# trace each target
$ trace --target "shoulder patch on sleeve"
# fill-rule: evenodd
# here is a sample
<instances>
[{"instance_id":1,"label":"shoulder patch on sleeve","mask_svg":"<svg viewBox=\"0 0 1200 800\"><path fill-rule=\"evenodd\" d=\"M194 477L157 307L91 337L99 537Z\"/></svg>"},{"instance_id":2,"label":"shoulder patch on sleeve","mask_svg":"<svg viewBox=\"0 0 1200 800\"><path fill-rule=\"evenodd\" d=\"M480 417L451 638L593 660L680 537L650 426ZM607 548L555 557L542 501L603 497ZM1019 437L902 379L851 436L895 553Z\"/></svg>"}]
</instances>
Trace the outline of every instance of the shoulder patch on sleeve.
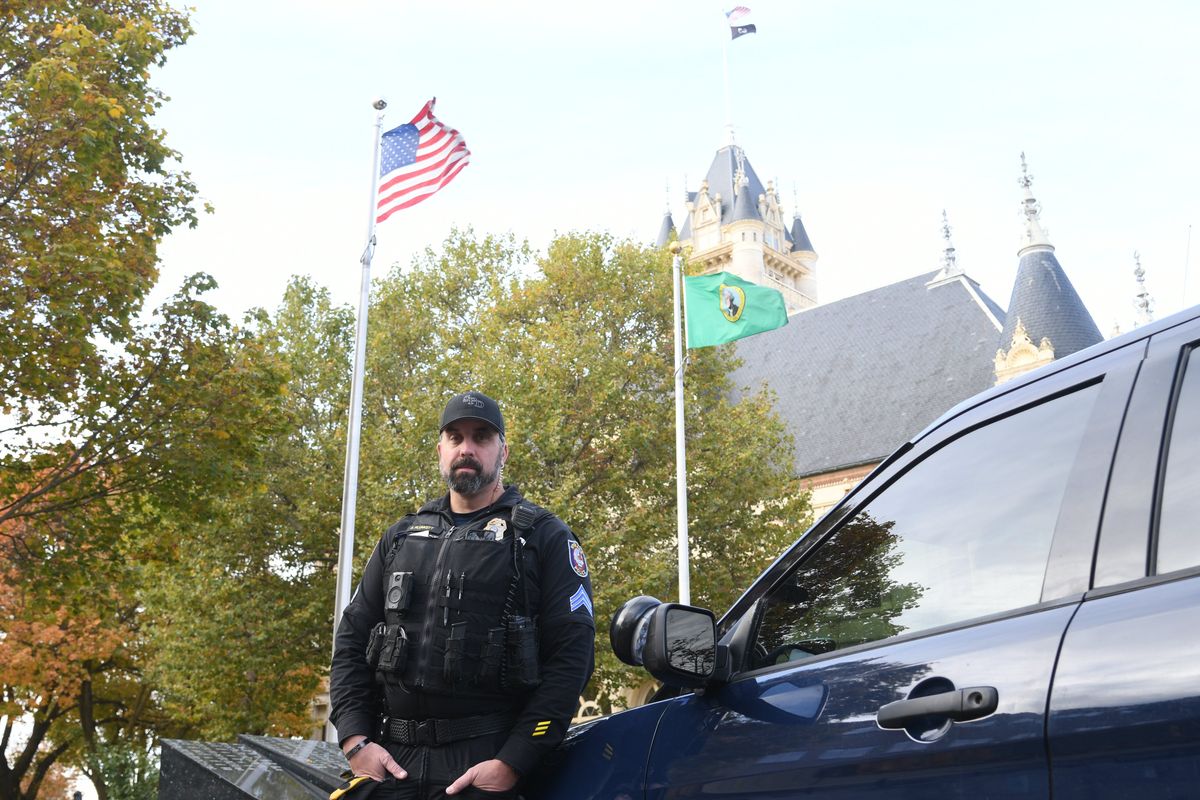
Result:
<instances>
[{"instance_id":1,"label":"shoulder patch on sleeve","mask_svg":"<svg viewBox=\"0 0 1200 800\"><path fill-rule=\"evenodd\" d=\"M594 618L593 607L591 599L588 595L585 587L581 584L576 592L570 598L570 611L574 612L581 609L585 609L588 615Z\"/></svg>"},{"instance_id":2,"label":"shoulder patch on sleeve","mask_svg":"<svg viewBox=\"0 0 1200 800\"><path fill-rule=\"evenodd\" d=\"M589 573L585 555L581 546L576 540L570 538L568 546L569 561L572 569L579 577L587 577Z\"/></svg>"}]
</instances>

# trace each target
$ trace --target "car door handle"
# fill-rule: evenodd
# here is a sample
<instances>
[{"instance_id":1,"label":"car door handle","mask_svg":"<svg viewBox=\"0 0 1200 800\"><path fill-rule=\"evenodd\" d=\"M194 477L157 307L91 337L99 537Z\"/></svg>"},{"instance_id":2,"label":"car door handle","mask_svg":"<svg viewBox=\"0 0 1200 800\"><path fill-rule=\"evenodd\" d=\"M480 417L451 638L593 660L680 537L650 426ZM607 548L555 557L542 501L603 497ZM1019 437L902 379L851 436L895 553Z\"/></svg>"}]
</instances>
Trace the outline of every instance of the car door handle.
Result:
<instances>
[{"instance_id":1,"label":"car door handle","mask_svg":"<svg viewBox=\"0 0 1200 800\"><path fill-rule=\"evenodd\" d=\"M918 718L932 716L946 717L959 722L978 719L994 712L998 704L998 691L992 687L970 687L937 694L897 701L882 706L877 713L877 723L883 729L898 729L906 727Z\"/></svg>"}]
</instances>

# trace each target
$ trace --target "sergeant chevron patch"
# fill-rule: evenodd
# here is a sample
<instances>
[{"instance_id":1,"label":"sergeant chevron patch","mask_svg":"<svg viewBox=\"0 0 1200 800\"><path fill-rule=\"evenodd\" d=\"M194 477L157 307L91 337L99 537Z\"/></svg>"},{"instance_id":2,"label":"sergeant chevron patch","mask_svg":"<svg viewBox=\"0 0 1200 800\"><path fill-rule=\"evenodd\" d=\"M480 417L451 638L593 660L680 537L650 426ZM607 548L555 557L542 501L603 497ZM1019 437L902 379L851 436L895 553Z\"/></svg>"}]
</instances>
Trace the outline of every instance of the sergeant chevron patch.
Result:
<instances>
[{"instance_id":1,"label":"sergeant chevron patch","mask_svg":"<svg viewBox=\"0 0 1200 800\"><path fill-rule=\"evenodd\" d=\"M570 597L570 610L574 612L582 608L586 610L589 615L594 617L592 602L586 591L584 586L581 584L576 592Z\"/></svg>"}]
</instances>

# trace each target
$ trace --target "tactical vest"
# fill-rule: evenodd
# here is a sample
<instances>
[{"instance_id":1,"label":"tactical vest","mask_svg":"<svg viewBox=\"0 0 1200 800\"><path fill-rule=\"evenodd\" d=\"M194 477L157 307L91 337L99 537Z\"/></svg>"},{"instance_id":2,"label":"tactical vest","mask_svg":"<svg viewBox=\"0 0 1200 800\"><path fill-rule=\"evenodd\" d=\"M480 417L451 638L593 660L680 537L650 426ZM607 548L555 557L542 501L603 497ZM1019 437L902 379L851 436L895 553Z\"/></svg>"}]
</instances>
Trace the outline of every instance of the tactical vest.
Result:
<instances>
[{"instance_id":1,"label":"tactical vest","mask_svg":"<svg viewBox=\"0 0 1200 800\"><path fill-rule=\"evenodd\" d=\"M393 542L384 560L384 619L371 634L367 655L386 698L395 690L462 695L487 695L524 692L536 685L537 649L532 653L532 686L529 673L529 654L514 654L514 646L536 646L536 634L530 624L527 635L513 633L514 621L528 620L521 565L523 556L522 538L527 537L536 517L549 513L526 505L518 514L520 530L513 523L514 508L500 509L455 528L440 512L424 512L410 515L392 528Z\"/></svg>"}]
</instances>

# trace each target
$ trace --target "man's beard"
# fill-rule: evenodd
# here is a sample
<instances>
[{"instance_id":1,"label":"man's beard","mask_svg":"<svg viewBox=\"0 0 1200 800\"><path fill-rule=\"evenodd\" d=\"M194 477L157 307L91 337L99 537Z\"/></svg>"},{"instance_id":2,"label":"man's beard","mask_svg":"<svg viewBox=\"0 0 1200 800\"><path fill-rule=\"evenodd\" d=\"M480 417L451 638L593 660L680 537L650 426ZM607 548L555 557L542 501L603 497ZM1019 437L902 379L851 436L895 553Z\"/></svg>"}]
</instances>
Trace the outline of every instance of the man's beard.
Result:
<instances>
[{"instance_id":1,"label":"man's beard","mask_svg":"<svg viewBox=\"0 0 1200 800\"><path fill-rule=\"evenodd\" d=\"M441 472L441 477L450 489L456 493L468 497L475 496L495 482L503 464L502 456L498 455L493 469L489 472L484 469L482 463L471 457L462 457L453 462L448 469ZM458 471L460 467L471 467L474 471Z\"/></svg>"}]
</instances>

